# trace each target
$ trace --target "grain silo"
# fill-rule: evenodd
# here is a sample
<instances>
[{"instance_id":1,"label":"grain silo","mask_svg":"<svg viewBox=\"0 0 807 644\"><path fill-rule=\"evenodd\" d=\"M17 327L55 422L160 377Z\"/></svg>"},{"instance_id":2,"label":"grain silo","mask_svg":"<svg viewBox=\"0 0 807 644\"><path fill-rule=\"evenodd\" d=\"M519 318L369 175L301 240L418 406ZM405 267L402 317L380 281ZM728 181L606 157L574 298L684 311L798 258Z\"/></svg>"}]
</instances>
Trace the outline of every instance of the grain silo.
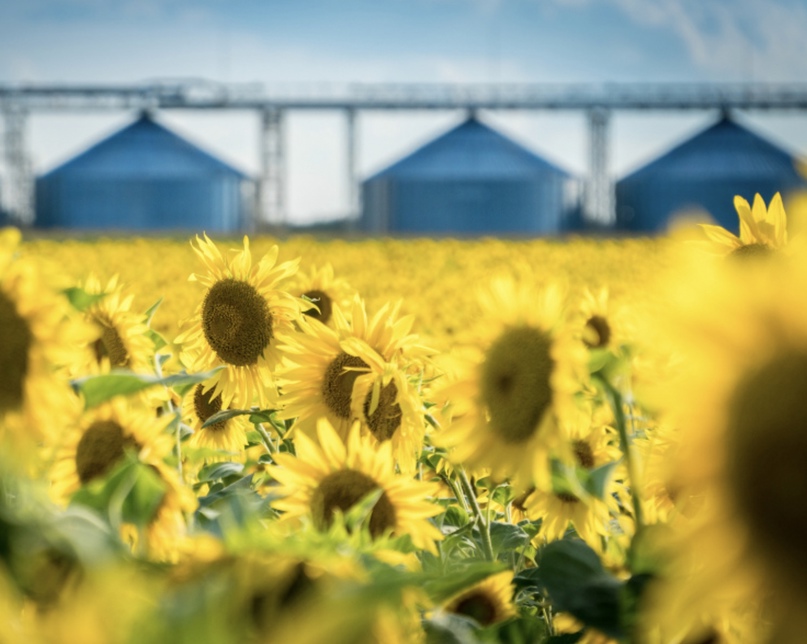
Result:
<instances>
[{"instance_id":1,"label":"grain silo","mask_svg":"<svg viewBox=\"0 0 807 644\"><path fill-rule=\"evenodd\" d=\"M567 173L471 116L466 121L365 181L362 186L363 206L361 226L366 232L379 233L474 235L497 234L552 234L560 232L565 214L575 207L577 182Z\"/></svg>"},{"instance_id":2,"label":"grain silo","mask_svg":"<svg viewBox=\"0 0 807 644\"><path fill-rule=\"evenodd\" d=\"M244 174L215 158L153 120L146 112L137 120L36 180L36 226L49 228L110 229L136 230L175 229L215 232L238 230L248 226L252 183Z\"/></svg>"},{"instance_id":3,"label":"grain silo","mask_svg":"<svg viewBox=\"0 0 807 644\"><path fill-rule=\"evenodd\" d=\"M807 185L796 169L794 158L785 151L724 115L719 121L652 162L622 179L616 186L616 219L618 228L636 232L662 232L677 213L707 211L720 226L738 233L738 217L733 204L734 196L739 195L751 202L757 192L768 202L777 191L783 195Z\"/></svg>"}]
</instances>

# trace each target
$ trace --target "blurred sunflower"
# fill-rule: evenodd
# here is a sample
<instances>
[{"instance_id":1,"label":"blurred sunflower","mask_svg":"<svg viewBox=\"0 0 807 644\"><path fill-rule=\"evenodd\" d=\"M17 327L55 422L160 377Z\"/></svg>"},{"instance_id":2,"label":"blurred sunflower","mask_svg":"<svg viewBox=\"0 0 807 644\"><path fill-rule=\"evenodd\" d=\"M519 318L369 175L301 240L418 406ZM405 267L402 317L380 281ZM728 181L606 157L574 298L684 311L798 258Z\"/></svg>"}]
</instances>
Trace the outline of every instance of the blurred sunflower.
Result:
<instances>
[{"instance_id":1,"label":"blurred sunflower","mask_svg":"<svg viewBox=\"0 0 807 644\"><path fill-rule=\"evenodd\" d=\"M164 432L170 418L165 416L157 419L151 411L130 404L126 398L118 397L81 414L78 399L61 412L67 431L56 453L56 457L50 471L51 493L54 499L61 504L66 504L72 494L82 486L107 474L122 461L126 449L134 452L142 463L159 467L174 445L172 437Z\"/></svg>"},{"instance_id":2,"label":"blurred sunflower","mask_svg":"<svg viewBox=\"0 0 807 644\"><path fill-rule=\"evenodd\" d=\"M622 307L616 306L609 296L609 289L604 287L595 292L588 288L585 288L578 306L578 312L581 318L582 326L582 341L590 351L609 351L616 354L621 346L627 341L625 325L625 316Z\"/></svg>"},{"instance_id":3,"label":"blurred sunflower","mask_svg":"<svg viewBox=\"0 0 807 644\"><path fill-rule=\"evenodd\" d=\"M100 372L107 372L112 368L124 368L139 373L151 373L155 370L153 364L154 344L149 337L144 315L134 313L131 309L133 294L125 295L117 276L110 279L106 286L102 286L97 276L91 274L80 287L89 294L104 296L86 309L85 318L98 331L90 347L89 363L75 365L74 374L77 376Z\"/></svg>"},{"instance_id":4,"label":"blurred sunflower","mask_svg":"<svg viewBox=\"0 0 807 644\"><path fill-rule=\"evenodd\" d=\"M331 327L334 306L346 311L350 308L351 300L355 292L344 278L335 278L333 267L328 263L319 268L312 266L309 272L298 272L288 290L303 299L303 313Z\"/></svg>"},{"instance_id":5,"label":"blurred sunflower","mask_svg":"<svg viewBox=\"0 0 807 644\"><path fill-rule=\"evenodd\" d=\"M735 196L734 205L739 217L740 225L740 236L738 237L721 227L715 225L699 224L711 243L711 250L719 254L736 256L765 255L775 251L780 251L788 245L787 219L781 196L777 191L767 208L761 196L756 193L752 207L742 196Z\"/></svg>"},{"instance_id":6,"label":"blurred sunflower","mask_svg":"<svg viewBox=\"0 0 807 644\"><path fill-rule=\"evenodd\" d=\"M14 256L21 234L14 228L0 231L0 330L4 339L0 346L0 367L4 376L0 379L0 426L4 437L20 458L30 453L30 448L43 441L51 446L58 436L55 430L59 425L52 420L60 417L63 409L69 407L74 396L59 370L73 363L80 355L78 348L86 341L88 329L74 317L66 299L52 288L34 259Z\"/></svg>"},{"instance_id":7,"label":"blurred sunflower","mask_svg":"<svg viewBox=\"0 0 807 644\"><path fill-rule=\"evenodd\" d=\"M318 417L326 417L344 439L353 423L358 420L364 430L380 443L391 441L393 448L393 456L410 471L420 451L425 430L423 403L404 370L421 368L425 348L416 345L413 336L407 334L409 325L399 326L395 321L377 317L368 325L363 302L357 298L353 307L354 326L350 326L338 307L334 309L333 329L313 319L300 322L301 332L289 337L283 348L286 357L279 378L282 383L282 410L278 416L287 419L296 419L294 427L313 435ZM410 356L409 348L414 348L415 356Z\"/></svg>"},{"instance_id":8,"label":"blurred sunflower","mask_svg":"<svg viewBox=\"0 0 807 644\"><path fill-rule=\"evenodd\" d=\"M517 611L513 601L514 592L513 579L514 573L510 569L490 576L468 588L463 590L442 603L441 609L445 612L468 617L474 620L483 628L494 625L516 616Z\"/></svg>"},{"instance_id":9,"label":"blurred sunflower","mask_svg":"<svg viewBox=\"0 0 807 644\"><path fill-rule=\"evenodd\" d=\"M357 425L350 431L346 441L342 440L327 420L321 418L317 425L318 445L304 434L296 435L297 457L283 452L275 455L277 466L268 468L269 473L281 486L275 491L283 499L273 502L274 507L284 512L286 519L310 518L316 528L326 530L331 526L337 512L346 512L371 492L381 489L381 494L369 517L369 533L374 539L389 534L395 536L408 535L415 546L436 554L435 541L442 538L441 532L427 520L441 512L441 508L429 500L437 491L436 485L396 474L393 467L391 444L387 442L378 447L360 436Z\"/></svg>"},{"instance_id":10,"label":"blurred sunflower","mask_svg":"<svg viewBox=\"0 0 807 644\"><path fill-rule=\"evenodd\" d=\"M618 513L617 501L614 495L618 487L625 487L611 475L606 484L602 498L567 487L558 482L549 491L537 489L524 502L528 519L541 521L540 530L534 539L540 543L561 539L572 525L576 533L596 551L603 552L605 539L609 536L608 530L611 516ZM593 425L589 414L579 413L573 422L564 423L563 429L574 457L575 467L590 472L604 465L618 461L622 455L615 443L615 436L606 425Z\"/></svg>"},{"instance_id":11,"label":"blurred sunflower","mask_svg":"<svg viewBox=\"0 0 807 644\"><path fill-rule=\"evenodd\" d=\"M807 472L802 464L807 451L807 417L804 412L803 393L807 387L807 309L802 301L807 284L807 266L803 257L793 256L787 263L723 263L718 271L697 272L697 278L679 275L667 310L676 312L656 322L683 358L680 374L671 374L660 392L673 424L682 428L674 473L676 510L674 525L680 535L680 561L669 591L673 599L658 600L669 610L668 621L673 622L690 609L712 607L716 616L757 604L771 610L788 598L807 599L807 559L801 537L807 530L807 517L800 491L807 488ZM800 635L787 627L794 614L783 617L775 642L799 641ZM766 641L759 633L748 641Z\"/></svg>"},{"instance_id":12,"label":"blurred sunflower","mask_svg":"<svg viewBox=\"0 0 807 644\"><path fill-rule=\"evenodd\" d=\"M176 339L175 343L183 345L180 359L190 370L204 371L223 366L212 379L215 395L221 396L222 406L227 407L233 404L247 408L256 401L263 408L270 406L276 398L273 371L280 357L277 348L284 335L293 330L293 324L300 314L301 300L278 288L280 283L295 273L299 259L276 264L279 248L275 246L253 266L248 239L245 235L243 249L235 252L228 261L206 235L193 248L207 269L207 274L192 274L190 278L207 288L203 301L199 304L195 317L185 323L186 328Z\"/></svg>"},{"instance_id":13,"label":"blurred sunflower","mask_svg":"<svg viewBox=\"0 0 807 644\"><path fill-rule=\"evenodd\" d=\"M241 415L217 422L207 427L203 427L204 423L214 415L222 410L221 397L214 394L213 388L202 383L197 385L184 396L182 403L182 413L183 421L195 431L189 440L189 446L196 448L206 448L222 452L221 456L210 456L205 460L229 460L243 454L247 442L246 432L251 428L247 416Z\"/></svg>"},{"instance_id":14,"label":"blurred sunflower","mask_svg":"<svg viewBox=\"0 0 807 644\"><path fill-rule=\"evenodd\" d=\"M493 281L490 291L481 296L485 322L471 360L457 369L461 375L440 394L451 403L448 408L449 423L435 437L435 442L450 449L449 456L454 462L466 463L473 468L490 467L494 477L510 477L517 487L526 488L533 484L545 490L550 488L549 454L555 450L564 461L572 461L557 421L573 406L573 394L578 390L587 362L585 347L578 341L579 335L565 325L565 295L559 287L552 286L536 291L531 284L505 277Z\"/></svg>"}]
</instances>

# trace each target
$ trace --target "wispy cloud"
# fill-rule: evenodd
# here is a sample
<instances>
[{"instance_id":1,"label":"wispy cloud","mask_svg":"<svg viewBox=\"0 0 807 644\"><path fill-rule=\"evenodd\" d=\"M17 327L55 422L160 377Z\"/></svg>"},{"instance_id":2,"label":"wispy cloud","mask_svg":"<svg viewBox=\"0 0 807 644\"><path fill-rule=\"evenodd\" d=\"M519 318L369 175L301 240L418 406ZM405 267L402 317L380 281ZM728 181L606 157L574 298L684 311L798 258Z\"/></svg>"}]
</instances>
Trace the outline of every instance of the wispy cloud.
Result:
<instances>
[{"instance_id":1,"label":"wispy cloud","mask_svg":"<svg viewBox=\"0 0 807 644\"><path fill-rule=\"evenodd\" d=\"M698 0L600 0L615 5L635 24L669 29L680 38L693 62L702 69L715 75L734 79L784 81L807 80L804 65L804 45L807 32L807 5L780 0L720 0L709 2ZM567 4L571 0L555 0Z\"/></svg>"}]
</instances>

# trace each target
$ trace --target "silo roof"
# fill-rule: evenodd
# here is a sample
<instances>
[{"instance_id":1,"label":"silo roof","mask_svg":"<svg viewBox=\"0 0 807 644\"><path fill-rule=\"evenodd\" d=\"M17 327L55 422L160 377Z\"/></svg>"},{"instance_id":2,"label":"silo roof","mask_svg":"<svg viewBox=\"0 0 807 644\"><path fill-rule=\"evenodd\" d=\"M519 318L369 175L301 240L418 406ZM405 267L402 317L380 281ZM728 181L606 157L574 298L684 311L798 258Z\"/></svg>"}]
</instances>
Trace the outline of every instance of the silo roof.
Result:
<instances>
[{"instance_id":1,"label":"silo roof","mask_svg":"<svg viewBox=\"0 0 807 644\"><path fill-rule=\"evenodd\" d=\"M717 122L648 164L625 177L620 182L630 182L661 177L669 179L678 178L703 181L749 177L758 180L764 178L785 178L800 179L795 167L793 158L789 153L725 116Z\"/></svg>"},{"instance_id":2,"label":"silo roof","mask_svg":"<svg viewBox=\"0 0 807 644\"><path fill-rule=\"evenodd\" d=\"M246 178L242 172L221 161L153 120L147 113L143 113L138 120L111 135L70 160L46 173L44 177L68 175L74 174L111 177L166 178L197 177L207 175L235 175Z\"/></svg>"},{"instance_id":3,"label":"silo roof","mask_svg":"<svg viewBox=\"0 0 807 644\"><path fill-rule=\"evenodd\" d=\"M382 178L418 179L423 180L436 179L520 179L551 175L569 176L567 172L481 122L472 116L461 124L423 146L409 155L371 177L367 181Z\"/></svg>"}]
</instances>

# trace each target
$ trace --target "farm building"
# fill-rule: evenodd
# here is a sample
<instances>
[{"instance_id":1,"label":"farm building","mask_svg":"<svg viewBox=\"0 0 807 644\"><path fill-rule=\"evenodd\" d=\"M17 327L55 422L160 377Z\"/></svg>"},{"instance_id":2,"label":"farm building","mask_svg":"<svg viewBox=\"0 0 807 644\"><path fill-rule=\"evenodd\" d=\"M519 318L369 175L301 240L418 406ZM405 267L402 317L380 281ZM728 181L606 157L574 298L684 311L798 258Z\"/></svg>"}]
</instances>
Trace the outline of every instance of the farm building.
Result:
<instances>
[{"instance_id":1,"label":"farm building","mask_svg":"<svg viewBox=\"0 0 807 644\"><path fill-rule=\"evenodd\" d=\"M465 235L510 234L519 235L556 234L562 230L565 216L577 207L578 182L566 172L471 116L466 121L387 168L365 180L362 185L363 208L360 227L368 233L383 233Z\"/></svg>"},{"instance_id":2,"label":"farm building","mask_svg":"<svg viewBox=\"0 0 807 644\"><path fill-rule=\"evenodd\" d=\"M719 121L645 166L616 183L616 228L624 230L645 233L662 232L677 213L706 211L722 227L737 233L739 224L733 201L736 194L751 202L757 192L768 202L777 191L784 196L791 191L805 187L805 180L797 171L794 158L790 154L724 115Z\"/></svg>"},{"instance_id":3,"label":"farm building","mask_svg":"<svg viewBox=\"0 0 807 644\"><path fill-rule=\"evenodd\" d=\"M115 229L133 230L156 229L188 229L211 232L236 231L248 225L251 202L252 181L242 173L210 155L153 120L146 112L139 119L36 180L36 226L48 228Z\"/></svg>"}]
</instances>

